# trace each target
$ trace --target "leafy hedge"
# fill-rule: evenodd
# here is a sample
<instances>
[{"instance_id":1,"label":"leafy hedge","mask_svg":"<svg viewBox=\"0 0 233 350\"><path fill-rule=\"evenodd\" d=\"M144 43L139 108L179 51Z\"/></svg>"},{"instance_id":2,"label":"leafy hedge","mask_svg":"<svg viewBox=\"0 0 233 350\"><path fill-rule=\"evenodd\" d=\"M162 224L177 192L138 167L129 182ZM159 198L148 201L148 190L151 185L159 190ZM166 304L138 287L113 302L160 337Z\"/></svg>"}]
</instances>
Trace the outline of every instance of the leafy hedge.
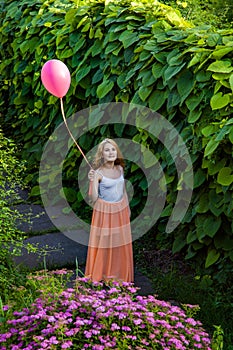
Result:
<instances>
[{"instance_id":1,"label":"leafy hedge","mask_svg":"<svg viewBox=\"0 0 233 350\"><path fill-rule=\"evenodd\" d=\"M232 163L233 120L231 116L233 108L233 30L214 30L209 27L193 27L187 22L173 9L156 1L140 1L132 3L128 0L113 2L96 1L84 2L75 1L37 0L33 2L26 0L19 2L6 0L1 16L1 57L2 87L0 92L2 113L1 118L4 127L22 146L22 157L28 161L29 173L27 180L33 184L32 193L37 194L38 165L45 142L62 120L57 99L47 93L41 83L40 72L43 65L48 59L57 58L66 63L72 74L72 85L65 99L66 111L67 116L89 106L112 101L123 102L130 102L146 106L166 117L177 129L188 147L192 159L194 172L194 188L191 206L181 225L171 234L165 236L165 226L174 205L177 193L176 169L164 147L151 137L149 133L139 128L130 129L123 124L119 128L108 125L101 126L81 137L79 141L85 152L95 145L103 135L115 137L126 137L135 139L156 153L169 181L167 185L169 191L166 205L156 228L157 240L172 239L174 253L185 248L187 258L199 257L204 262L206 268L225 258L233 262L233 203L232 199L233 179ZM74 151L69 154L64 165L64 181L66 188L77 189L77 169L81 156ZM145 201L146 193L142 173L133 163L127 174L128 179L139 186L132 205L137 210L137 203ZM72 197L73 206L78 210L84 205L79 191L76 197Z\"/></svg>"}]
</instances>

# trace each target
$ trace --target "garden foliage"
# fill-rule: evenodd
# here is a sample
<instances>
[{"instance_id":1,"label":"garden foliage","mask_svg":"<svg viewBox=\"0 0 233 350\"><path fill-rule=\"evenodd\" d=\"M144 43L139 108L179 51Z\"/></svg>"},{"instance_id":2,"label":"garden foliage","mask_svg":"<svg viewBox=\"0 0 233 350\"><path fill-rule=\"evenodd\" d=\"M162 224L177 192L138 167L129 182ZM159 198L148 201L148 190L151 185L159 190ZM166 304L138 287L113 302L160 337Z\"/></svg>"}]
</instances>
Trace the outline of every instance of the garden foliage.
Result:
<instances>
[{"instance_id":1,"label":"garden foliage","mask_svg":"<svg viewBox=\"0 0 233 350\"><path fill-rule=\"evenodd\" d=\"M22 185L20 178L21 174L24 169L24 163L15 157L16 147L12 140L5 138L0 129L0 248L0 295L2 296L10 290L15 282L16 284L17 276L11 273L13 268L12 257L19 254L21 250L23 236L17 226L18 219L22 219L20 213L12 207L18 200L17 188Z\"/></svg>"},{"instance_id":2,"label":"garden foliage","mask_svg":"<svg viewBox=\"0 0 233 350\"><path fill-rule=\"evenodd\" d=\"M131 129L122 123L113 127L109 125L100 126L80 138L79 142L84 151L88 151L104 136L131 138L149 148L155 153L166 175L168 192L166 205L156 228L157 239L173 239L173 252L185 249L187 258L200 257L207 268L224 258L233 261L233 203L232 199L233 177L232 145L233 141L233 64L233 30L217 30L207 26L195 27L183 19L177 11L156 1L85 1L54 0L16 1L5 1L1 17L1 70L2 74L1 103L1 119L5 129L22 145L22 157L27 160L30 171L27 180L33 185L32 194L38 196L38 166L44 145L53 131L62 121L58 99L47 93L41 83L40 74L43 64L49 59L58 58L66 64L72 74L71 88L64 99L67 117L88 106L114 101L139 104L158 112L167 118L176 128L186 144L192 159L194 174L194 187L192 201L188 211L180 226L165 238L166 223L174 205L179 187L174 163L165 148L147 132L141 128ZM73 150L67 157L64 167L64 183L73 206L78 212L83 206L82 197L78 191L77 176L81 156ZM126 175L138 189L131 204L136 214L138 204L146 198L146 186L139 168L133 163ZM57 178L47 179L48 186L53 186Z\"/></svg>"}]
</instances>

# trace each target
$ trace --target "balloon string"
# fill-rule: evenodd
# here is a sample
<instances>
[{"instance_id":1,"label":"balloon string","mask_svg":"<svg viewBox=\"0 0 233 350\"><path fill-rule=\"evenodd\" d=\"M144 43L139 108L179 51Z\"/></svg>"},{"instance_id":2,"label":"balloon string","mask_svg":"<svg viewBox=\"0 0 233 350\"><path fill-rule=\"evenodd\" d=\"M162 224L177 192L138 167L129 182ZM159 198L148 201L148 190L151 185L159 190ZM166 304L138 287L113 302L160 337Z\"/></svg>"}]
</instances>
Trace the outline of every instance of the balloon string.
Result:
<instances>
[{"instance_id":1,"label":"balloon string","mask_svg":"<svg viewBox=\"0 0 233 350\"><path fill-rule=\"evenodd\" d=\"M72 139L77 147L81 153L86 162L89 166L91 168L92 168L91 164L90 164L82 150L75 139L70 130L67 124L67 123L64 111L63 102L62 98L60 98L61 106L61 110L64 122L67 129Z\"/></svg>"}]
</instances>

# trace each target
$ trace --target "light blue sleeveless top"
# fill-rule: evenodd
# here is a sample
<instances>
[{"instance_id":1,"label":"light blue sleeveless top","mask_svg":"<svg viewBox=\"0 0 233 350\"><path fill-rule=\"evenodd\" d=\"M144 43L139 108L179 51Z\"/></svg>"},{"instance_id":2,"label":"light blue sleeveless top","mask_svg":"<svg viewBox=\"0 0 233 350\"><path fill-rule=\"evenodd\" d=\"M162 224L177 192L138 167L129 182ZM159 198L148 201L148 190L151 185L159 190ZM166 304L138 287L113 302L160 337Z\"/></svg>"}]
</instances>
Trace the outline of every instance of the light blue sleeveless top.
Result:
<instances>
[{"instance_id":1,"label":"light blue sleeveless top","mask_svg":"<svg viewBox=\"0 0 233 350\"><path fill-rule=\"evenodd\" d=\"M122 173L121 173L120 177L119 177L115 179L107 177L100 173L102 177L102 179L99 183L98 192L98 196L105 201L110 202L117 202L121 200L123 196L124 190L124 177Z\"/></svg>"}]
</instances>

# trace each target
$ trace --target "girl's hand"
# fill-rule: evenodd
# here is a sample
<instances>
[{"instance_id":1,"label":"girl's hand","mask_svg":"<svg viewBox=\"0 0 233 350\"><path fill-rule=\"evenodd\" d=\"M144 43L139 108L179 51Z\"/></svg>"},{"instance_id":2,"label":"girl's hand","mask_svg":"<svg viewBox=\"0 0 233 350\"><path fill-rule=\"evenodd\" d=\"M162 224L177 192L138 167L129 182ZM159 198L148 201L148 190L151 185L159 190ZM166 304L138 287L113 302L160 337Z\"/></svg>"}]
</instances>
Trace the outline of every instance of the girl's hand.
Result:
<instances>
[{"instance_id":1,"label":"girl's hand","mask_svg":"<svg viewBox=\"0 0 233 350\"><path fill-rule=\"evenodd\" d=\"M95 170L93 169L91 169L88 174L88 179L91 181L95 180L94 179L95 174Z\"/></svg>"},{"instance_id":2,"label":"girl's hand","mask_svg":"<svg viewBox=\"0 0 233 350\"><path fill-rule=\"evenodd\" d=\"M98 198L98 184L101 180L102 177L101 176L98 172L93 169L91 169L88 174L88 179L90 180L89 191L89 195L91 200L92 206L95 203Z\"/></svg>"}]
</instances>

